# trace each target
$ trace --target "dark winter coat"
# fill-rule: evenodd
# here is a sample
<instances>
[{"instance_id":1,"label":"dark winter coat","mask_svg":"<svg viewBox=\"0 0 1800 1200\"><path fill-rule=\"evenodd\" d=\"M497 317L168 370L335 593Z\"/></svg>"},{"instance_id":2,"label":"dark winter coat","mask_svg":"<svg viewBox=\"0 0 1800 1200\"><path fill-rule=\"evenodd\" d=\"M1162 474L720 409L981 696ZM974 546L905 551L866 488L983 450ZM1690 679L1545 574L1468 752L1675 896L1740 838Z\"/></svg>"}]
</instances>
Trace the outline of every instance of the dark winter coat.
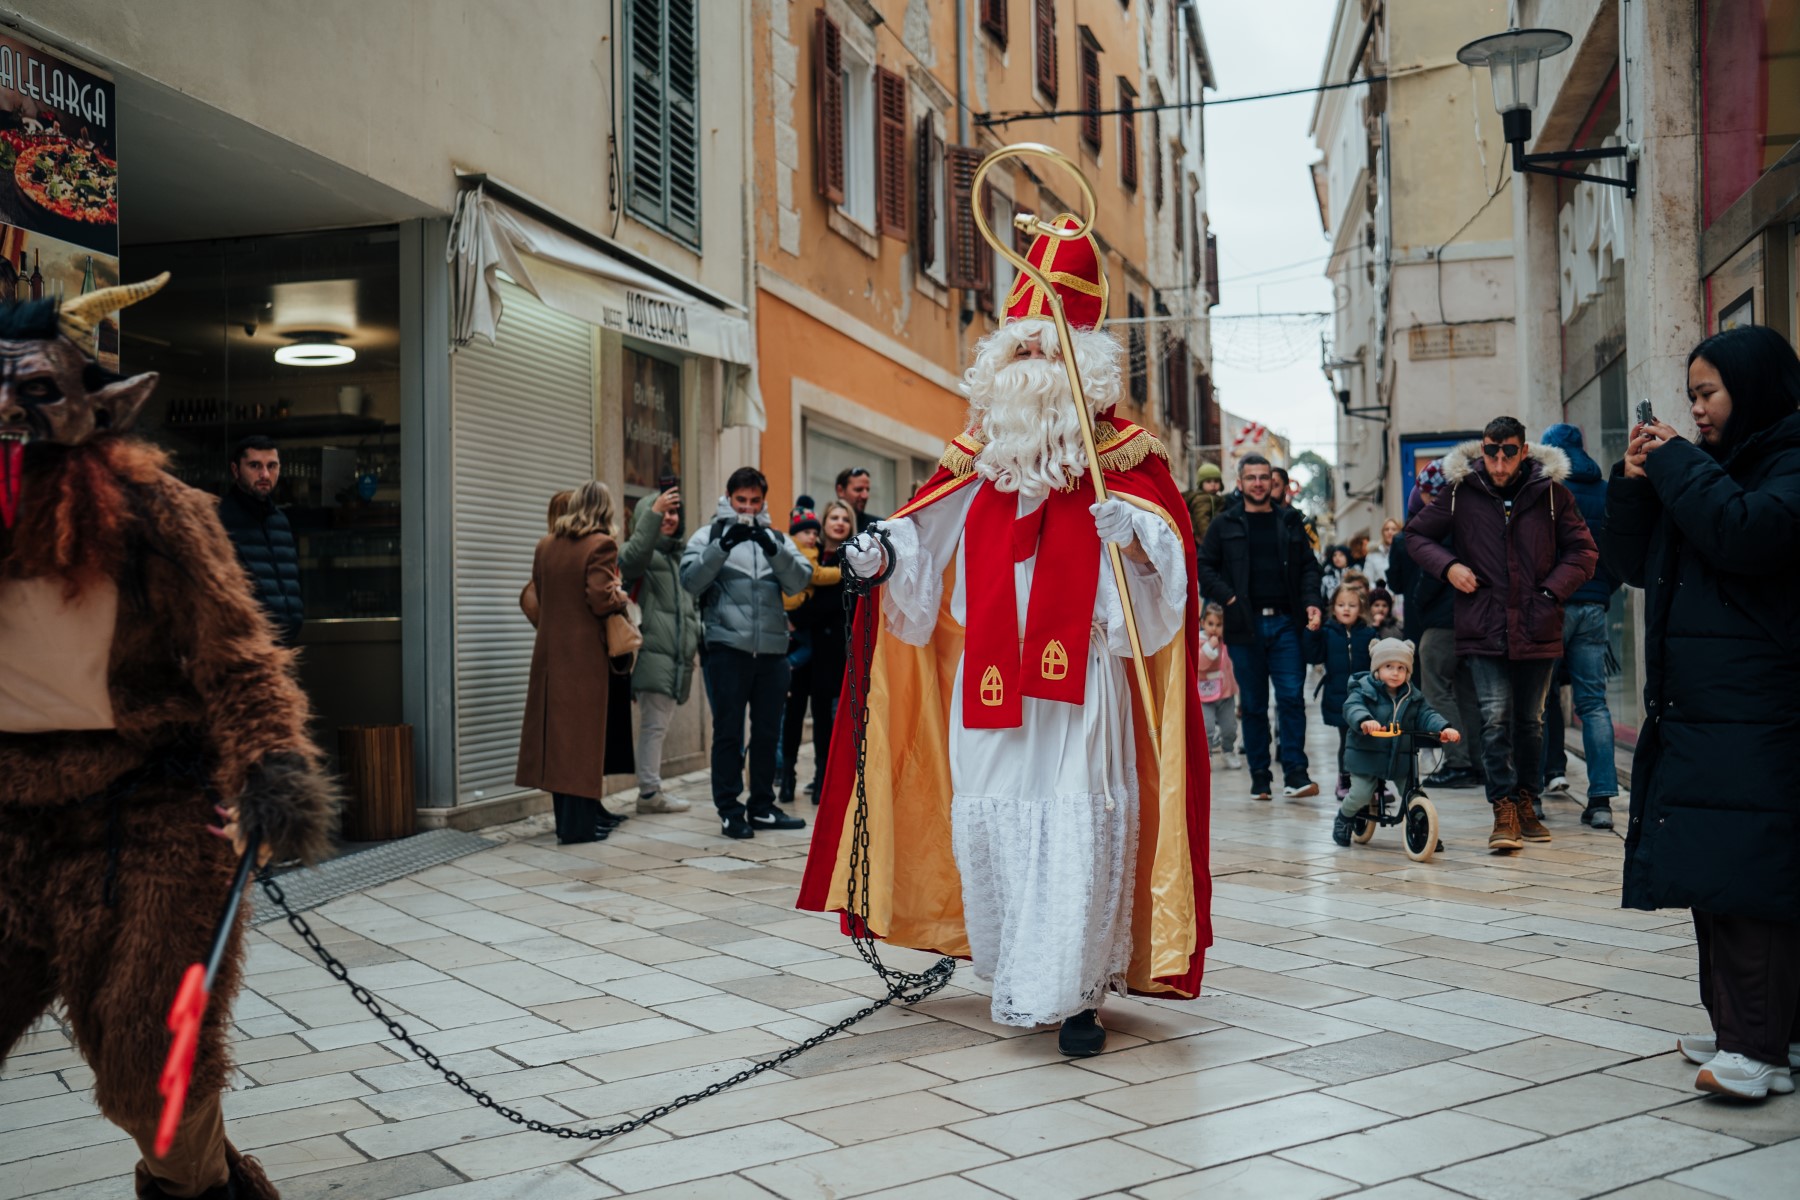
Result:
<instances>
[{"instance_id":1,"label":"dark winter coat","mask_svg":"<svg viewBox=\"0 0 1800 1200\"><path fill-rule=\"evenodd\" d=\"M1255 638L1257 615L1251 611L1248 522L1240 498L1215 517L1198 552L1197 572L1202 595L1225 606L1225 639L1228 644L1243 644ZM1302 518L1291 509L1277 509L1280 548L1291 616L1302 629L1307 621L1306 608L1319 605L1319 566L1312 553Z\"/></svg>"},{"instance_id":2,"label":"dark winter coat","mask_svg":"<svg viewBox=\"0 0 1800 1200\"><path fill-rule=\"evenodd\" d=\"M1472 570L1480 584L1474 594L1455 593L1456 654L1517 660L1550 659L1562 657L1563 605L1593 576L1599 553L1571 493L1562 482L1570 470L1567 455L1553 446L1527 445L1510 521L1502 497L1491 483L1476 440L1446 454L1443 467L1449 484L1432 503L1407 523L1407 552L1420 568L1442 581L1458 562Z\"/></svg>"},{"instance_id":3,"label":"dark winter coat","mask_svg":"<svg viewBox=\"0 0 1800 1200\"><path fill-rule=\"evenodd\" d=\"M1800 783L1791 758L1800 738L1800 544L1800 413L1746 440L1722 465L1697 446L1676 440L1648 454L1645 479L1626 479L1616 467L1610 484L1604 541L1607 557L1628 584L1645 588L1644 693L1646 716L1634 757L1622 901L1627 908L1684 908L1800 923Z\"/></svg>"},{"instance_id":4,"label":"dark winter coat","mask_svg":"<svg viewBox=\"0 0 1800 1200\"><path fill-rule=\"evenodd\" d=\"M1217 464L1204 462L1196 470L1194 490L1183 495L1189 508L1196 548L1202 543L1213 519L1226 505L1227 497L1222 491L1209 493L1203 490L1203 484L1209 480L1222 482L1222 474Z\"/></svg>"},{"instance_id":5,"label":"dark winter coat","mask_svg":"<svg viewBox=\"0 0 1800 1200\"><path fill-rule=\"evenodd\" d=\"M219 501L218 515L252 583L255 595L284 641L292 643L303 625L304 611L297 545L287 515L271 502L262 500L234 486Z\"/></svg>"},{"instance_id":6,"label":"dark winter coat","mask_svg":"<svg viewBox=\"0 0 1800 1200\"><path fill-rule=\"evenodd\" d=\"M1573 496L1597 544L1604 528L1607 486L1600 465L1585 452L1581 428L1563 423L1550 426L1543 432L1542 443L1562 449L1570 461L1570 471L1564 482ZM1607 605L1621 584L1602 555L1592 579L1569 598L1571 603L1590 603Z\"/></svg>"},{"instance_id":7,"label":"dark winter coat","mask_svg":"<svg viewBox=\"0 0 1800 1200\"><path fill-rule=\"evenodd\" d=\"M1413 752L1411 738L1376 738L1360 731L1364 721L1374 720L1386 727L1396 723L1408 733L1438 734L1451 726L1430 706L1421 689L1408 682L1397 695L1371 673L1364 672L1350 679L1347 697L1339 712L1339 722L1349 729L1344 756L1344 770L1350 774L1393 780L1405 778L1410 772L1403 756Z\"/></svg>"},{"instance_id":8,"label":"dark winter coat","mask_svg":"<svg viewBox=\"0 0 1800 1200\"><path fill-rule=\"evenodd\" d=\"M1343 710L1352 677L1371 670L1370 648L1379 635L1368 623L1345 627L1333 617L1327 617L1320 629L1304 632L1302 636L1306 663L1323 664L1325 669L1320 686L1322 694L1321 708L1326 724L1341 728L1345 725Z\"/></svg>"},{"instance_id":9,"label":"dark winter coat","mask_svg":"<svg viewBox=\"0 0 1800 1200\"><path fill-rule=\"evenodd\" d=\"M662 535L661 518L646 497L635 510L632 533L619 551L619 568L625 588L633 594L642 611L643 646L639 650L631 681L633 693L665 694L684 704L689 697L701 635L701 622L695 599L681 584L679 567L684 546L678 535Z\"/></svg>"}]
</instances>

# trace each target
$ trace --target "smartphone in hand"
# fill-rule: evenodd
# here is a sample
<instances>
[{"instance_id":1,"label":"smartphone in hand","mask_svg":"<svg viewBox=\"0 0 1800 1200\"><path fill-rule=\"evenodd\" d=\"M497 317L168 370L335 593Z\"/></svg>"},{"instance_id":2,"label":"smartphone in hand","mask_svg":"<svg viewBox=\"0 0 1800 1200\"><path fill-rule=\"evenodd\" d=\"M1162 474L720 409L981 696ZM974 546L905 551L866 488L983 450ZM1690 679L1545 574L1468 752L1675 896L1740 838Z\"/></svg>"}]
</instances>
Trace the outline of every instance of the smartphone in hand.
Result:
<instances>
[{"instance_id":1,"label":"smartphone in hand","mask_svg":"<svg viewBox=\"0 0 1800 1200\"><path fill-rule=\"evenodd\" d=\"M1638 403L1636 411L1636 423L1641 426L1656 423L1656 417L1650 400L1646 397L1641 399Z\"/></svg>"}]
</instances>

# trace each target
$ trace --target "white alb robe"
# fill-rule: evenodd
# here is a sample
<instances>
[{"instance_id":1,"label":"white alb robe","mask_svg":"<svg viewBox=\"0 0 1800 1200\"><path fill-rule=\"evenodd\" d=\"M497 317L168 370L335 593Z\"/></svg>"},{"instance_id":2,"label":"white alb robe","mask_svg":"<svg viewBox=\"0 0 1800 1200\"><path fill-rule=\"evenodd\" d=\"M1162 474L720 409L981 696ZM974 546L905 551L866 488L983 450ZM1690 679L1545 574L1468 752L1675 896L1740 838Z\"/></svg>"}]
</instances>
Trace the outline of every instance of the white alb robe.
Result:
<instances>
[{"instance_id":1,"label":"white alb robe","mask_svg":"<svg viewBox=\"0 0 1800 1200\"><path fill-rule=\"evenodd\" d=\"M992 1017L999 1023L1025 1026L1055 1022L1097 1005L1108 990L1120 990L1128 962L1138 814L1134 742L1130 732L1132 671L1123 615L1104 545L1096 544L1101 563L1083 705L1025 697L1018 729L963 729L961 725L963 669L959 662L950 709L949 758L952 780L952 834L975 973L993 984ZM928 643L939 612L945 567L955 555L954 619L966 625L964 537L968 509L983 481L910 516L883 523L895 545L896 571L883 590L888 633L916 646ZM1152 565L1124 561L1143 651L1152 654L1183 632L1187 589L1186 553L1171 527L1153 512L1134 511L1134 530ZM1015 564L1018 622L1023 631L1037 559ZM1044 502L1042 497L1021 498L1017 516L1026 516Z\"/></svg>"}]
</instances>

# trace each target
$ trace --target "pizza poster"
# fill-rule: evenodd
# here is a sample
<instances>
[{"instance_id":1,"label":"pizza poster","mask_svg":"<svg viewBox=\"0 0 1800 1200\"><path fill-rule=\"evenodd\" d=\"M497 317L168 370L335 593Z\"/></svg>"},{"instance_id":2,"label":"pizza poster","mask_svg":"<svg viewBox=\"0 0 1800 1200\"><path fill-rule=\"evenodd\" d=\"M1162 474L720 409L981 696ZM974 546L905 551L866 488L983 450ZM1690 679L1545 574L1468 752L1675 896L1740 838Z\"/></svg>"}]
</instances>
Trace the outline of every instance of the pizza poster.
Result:
<instances>
[{"instance_id":1,"label":"pizza poster","mask_svg":"<svg viewBox=\"0 0 1800 1200\"><path fill-rule=\"evenodd\" d=\"M0 33L0 300L59 299L108 286L118 282L117 119L115 87L107 77L10 33ZM117 321L108 319L98 331L95 350L103 365L116 368L118 351Z\"/></svg>"}]
</instances>

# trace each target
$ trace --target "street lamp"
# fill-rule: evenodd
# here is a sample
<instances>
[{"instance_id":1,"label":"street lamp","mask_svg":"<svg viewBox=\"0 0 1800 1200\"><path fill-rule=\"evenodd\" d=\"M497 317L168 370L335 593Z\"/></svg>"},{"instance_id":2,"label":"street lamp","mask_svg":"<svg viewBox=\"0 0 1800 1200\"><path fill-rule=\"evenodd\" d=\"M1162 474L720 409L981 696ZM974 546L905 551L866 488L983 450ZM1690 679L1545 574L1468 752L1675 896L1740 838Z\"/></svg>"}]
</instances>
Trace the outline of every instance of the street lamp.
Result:
<instances>
[{"instance_id":1,"label":"street lamp","mask_svg":"<svg viewBox=\"0 0 1800 1200\"><path fill-rule=\"evenodd\" d=\"M1539 67L1541 60L1563 52L1573 43L1570 34L1554 29L1514 29L1470 42L1457 52L1458 61L1472 67L1486 66L1490 70L1494 104L1503 121L1504 137L1511 147L1514 173L1534 173L1626 188L1629 196L1635 196L1636 176L1635 155L1630 147L1618 146L1528 154L1523 151L1532 134L1532 110L1538 101ZM1550 164L1572 161L1592 161L1617 158L1626 159L1624 179L1564 169Z\"/></svg>"}]
</instances>

